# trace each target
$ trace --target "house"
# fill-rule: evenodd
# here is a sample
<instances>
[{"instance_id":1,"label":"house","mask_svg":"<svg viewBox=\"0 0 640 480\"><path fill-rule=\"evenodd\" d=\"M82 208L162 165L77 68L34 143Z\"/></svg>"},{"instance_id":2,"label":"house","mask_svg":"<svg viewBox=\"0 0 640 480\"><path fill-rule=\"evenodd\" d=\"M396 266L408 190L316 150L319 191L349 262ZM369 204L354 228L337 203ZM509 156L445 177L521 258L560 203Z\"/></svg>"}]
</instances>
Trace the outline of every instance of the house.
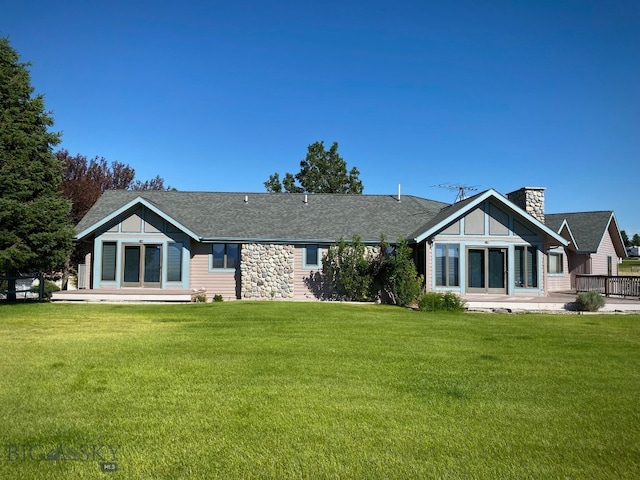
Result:
<instances>
[{"instance_id":1,"label":"house","mask_svg":"<svg viewBox=\"0 0 640 480\"><path fill-rule=\"evenodd\" d=\"M79 287L104 294L128 292L162 294L202 291L210 298L217 294L226 299L280 298L285 299L318 299L327 294L322 275L322 255L340 239L351 240L355 234L367 245L376 246L383 235L391 243L404 238L412 247L418 271L425 277L425 289L451 291L462 294L546 295L551 291L571 288L571 273L567 261L583 266L582 256L591 255L591 269L598 265L588 243L581 244L585 228L570 218L559 225L555 216L551 225L544 220L544 188L526 187L504 196L492 188L451 205L414 196L370 195L181 192L177 191L106 191L78 225L76 239L85 250L84 277L79 280ZM615 237L618 224L610 220L606 231Z\"/></svg>"},{"instance_id":2,"label":"house","mask_svg":"<svg viewBox=\"0 0 640 480\"><path fill-rule=\"evenodd\" d=\"M550 214L546 215L546 224L570 242L564 251L558 249L549 252L549 259L550 265L549 274L550 286L555 290L567 290L576 288L576 275L595 275L618 276L618 262L627 256L623 240L613 211L591 211L581 212Z\"/></svg>"}]
</instances>

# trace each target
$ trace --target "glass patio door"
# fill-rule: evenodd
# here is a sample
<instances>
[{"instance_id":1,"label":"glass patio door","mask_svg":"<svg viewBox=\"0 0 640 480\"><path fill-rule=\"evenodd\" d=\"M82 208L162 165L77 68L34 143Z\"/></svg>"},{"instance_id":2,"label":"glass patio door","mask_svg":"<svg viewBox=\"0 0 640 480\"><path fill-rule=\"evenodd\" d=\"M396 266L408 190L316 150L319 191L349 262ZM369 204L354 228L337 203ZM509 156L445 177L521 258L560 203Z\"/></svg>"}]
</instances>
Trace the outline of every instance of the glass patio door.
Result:
<instances>
[{"instance_id":1,"label":"glass patio door","mask_svg":"<svg viewBox=\"0 0 640 480\"><path fill-rule=\"evenodd\" d=\"M123 260L124 265L123 272L123 286L154 287L158 288L161 284L161 275L162 253L160 244L134 244L130 245L124 245Z\"/></svg>"},{"instance_id":2,"label":"glass patio door","mask_svg":"<svg viewBox=\"0 0 640 480\"><path fill-rule=\"evenodd\" d=\"M507 250L504 248L471 248L467 250L467 293L506 293L506 282Z\"/></svg>"}]
</instances>

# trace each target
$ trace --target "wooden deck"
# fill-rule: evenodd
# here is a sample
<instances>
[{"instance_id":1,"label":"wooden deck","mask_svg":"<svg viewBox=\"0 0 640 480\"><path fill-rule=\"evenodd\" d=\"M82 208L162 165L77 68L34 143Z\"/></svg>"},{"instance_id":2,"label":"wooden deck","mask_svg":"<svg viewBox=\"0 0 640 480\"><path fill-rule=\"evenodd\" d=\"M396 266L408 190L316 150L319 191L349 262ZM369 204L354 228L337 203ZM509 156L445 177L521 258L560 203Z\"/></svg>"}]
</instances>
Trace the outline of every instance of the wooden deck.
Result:
<instances>
[{"instance_id":1,"label":"wooden deck","mask_svg":"<svg viewBox=\"0 0 640 480\"><path fill-rule=\"evenodd\" d=\"M176 302L187 303L191 302L192 291L179 289L122 288L124 289L90 289L70 290L55 292L52 295L52 301L69 301L92 302L138 302L142 303L149 302Z\"/></svg>"},{"instance_id":2,"label":"wooden deck","mask_svg":"<svg viewBox=\"0 0 640 480\"><path fill-rule=\"evenodd\" d=\"M612 296L633 297L640 297L640 276L616 276L594 275L576 275L576 290L580 292L597 291L608 297Z\"/></svg>"}]
</instances>

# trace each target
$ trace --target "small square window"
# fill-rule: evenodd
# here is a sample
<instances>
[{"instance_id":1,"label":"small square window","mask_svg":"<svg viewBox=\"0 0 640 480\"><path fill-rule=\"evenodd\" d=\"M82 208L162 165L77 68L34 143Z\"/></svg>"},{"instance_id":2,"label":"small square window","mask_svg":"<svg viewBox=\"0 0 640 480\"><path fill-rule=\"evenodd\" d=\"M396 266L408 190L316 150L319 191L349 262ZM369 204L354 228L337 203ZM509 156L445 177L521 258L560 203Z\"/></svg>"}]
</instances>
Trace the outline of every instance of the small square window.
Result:
<instances>
[{"instance_id":1,"label":"small square window","mask_svg":"<svg viewBox=\"0 0 640 480\"><path fill-rule=\"evenodd\" d=\"M239 264L239 260L240 244L213 244L212 249L212 269L236 269Z\"/></svg>"}]
</instances>

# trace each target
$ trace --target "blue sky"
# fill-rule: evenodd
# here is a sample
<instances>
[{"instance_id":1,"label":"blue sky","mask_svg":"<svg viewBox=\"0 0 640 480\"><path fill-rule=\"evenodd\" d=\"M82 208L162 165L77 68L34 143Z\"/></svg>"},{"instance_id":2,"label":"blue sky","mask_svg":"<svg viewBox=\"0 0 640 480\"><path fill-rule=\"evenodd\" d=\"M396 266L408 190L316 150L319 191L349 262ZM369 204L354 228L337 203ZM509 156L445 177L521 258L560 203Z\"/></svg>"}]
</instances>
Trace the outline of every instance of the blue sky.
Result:
<instances>
[{"instance_id":1,"label":"blue sky","mask_svg":"<svg viewBox=\"0 0 640 480\"><path fill-rule=\"evenodd\" d=\"M99 156L131 164L141 181L159 175L179 190L262 192L270 173L297 172L309 144L322 139L327 147L335 140L349 167L359 168L366 193L395 194L400 183L402 192L452 203L457 193L433 185L460 184L507 193L522 186L545 186L547 212L614 210L621 228L632 234L640 231L640 4L637 0L515 1L232 1L82 1L0 0L0 35L7 36L24 61L31 62L32 83L53 113L56 130L64 132L61 148L90 157Z\"/></svg>"}]
</instances>

